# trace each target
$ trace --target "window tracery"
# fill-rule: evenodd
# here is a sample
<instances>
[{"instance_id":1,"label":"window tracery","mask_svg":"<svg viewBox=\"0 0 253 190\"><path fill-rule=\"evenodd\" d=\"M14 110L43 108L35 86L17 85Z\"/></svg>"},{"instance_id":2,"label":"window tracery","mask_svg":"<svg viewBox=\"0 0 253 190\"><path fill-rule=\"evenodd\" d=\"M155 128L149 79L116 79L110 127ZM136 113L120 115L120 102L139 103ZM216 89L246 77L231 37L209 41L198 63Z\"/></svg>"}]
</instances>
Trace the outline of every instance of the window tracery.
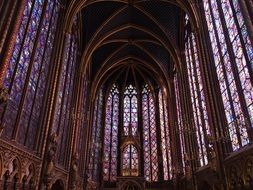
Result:
<instances>
[{"instance_id":1,"label":"window tracery","mask_svg":"<svg viewBox=\"0 0 253 190\"><path fill-rule=\"evenodd\" d=\"M210 129L208 121L208 117L207 112L206 103L203 86L203 80L201 74L198 55L195 37L194 33L188 33L187 37L186 38L185 48L186 52L186 59L188 75L190 91L192 107L193 111L193 124L194 122L197 138L198 148L198 152L200 164L202 166L207 164L208 162L207 155L208 147L207 136L210 135Z\"/></svg>"},{"instance_id":2,"label":"window tracery","mask_svg":"<svg viewBox=\"0 0 253 190\"><path fill-rule=\"evenodd\" d=\"M163 165L164 175L164 180L168 180L172 178L172 169L171 150L171 145L170 132L168 116L168 112L167 101L165 96L161 89L159 91L159 113L161 132L161 136L162 154Z\"/></svg>"},{"instance_id":3,"label":"window tracery","mask_svg":"<svg viewBox=\"0 0 253 190\"><path fill-rule=\"evenodd\" d=\"M233 150L235 150L249 143L250 139L249 138L250 129L253 125L253 80L252 76L253 54L253 48L249 38L248 32L240 8L238 0L230 1L220 0L216 1L212 0L203 0L205 15L209 32L209 36L211 41L214 60L221 94L228 126L229 135Z\"/></svg>"},{"instance_id":4,"label":"window tracery","mask_svg":"<svg viewBox=\"0 0 253 190\"><path fill-rule=\"evenodd\" d=\"M46 81L48 77L50 64L50 60L54 39L59 10L59 3L55 0L46 1L28 0L24 11L22 21L16 38L16 42L9 65L4 83L4 86L10 94L7 107L3 111L1 115L1 122L6 124L5 137L10 138L17 139L19 143L32 149L36 149L36 139L39 135L40 127L39 122L41 115L43 101L46 88Z\"/></svg>"},{"instance_id":5,"label":"window tracery","mask_svg":"<svg viewBox=\"0 0 253 190\"><path fill-rule=\"evenodd\" d=\"M90 152L89 171L89 177L94 181L98 181L99 179L99 166L101 154L102 142L102 120L103 100L103 91L102 89L100 90L95 102L95 107L93 115L93 121L92 132L91 141Z\"/></svg>"},{"instance_id":6,"label":"window tracery","mask_svg":"<svg viewBox=\"0 0 253 190\"><path fill-rule=\"evenodd\" d=\"M118 87L114 84L109 94L106 105L106 116L105 120L104 139L103 161L103 180L106 181L115 181L117 176L117 164L118 148L119 142L118 144L119 113L119 92Z\"/></svg>"},{"instance_id":7,"label":"window tracery","mask_svg":"<svg viewBox=\"0 0 253 190\"><path fill-rule=\"evenodd\" d=\"M132 135L137 135L138 125L138 106L137 93L136 88L132 85L128 85L130 86L127 86L124 92L124 116L123 114L124 122L124 133L125 135L129 135L129 126L131 126Z\"/></svg>"},{"instance_id":8,"label":"window tracery","mask_svg":"<svg viewBox=\"0 0 253 190\"><path fill-rule=\"evenodd\" d=\"M143 87L142 94L142 107L143 127L143 139L144 159L144 173L147 181L157 181L158 179L158 163L157 148L158 150L157 143L156 119L155 110L155 106L152 93L151 92L147 84Z\"/></svg>"}]
</instances>

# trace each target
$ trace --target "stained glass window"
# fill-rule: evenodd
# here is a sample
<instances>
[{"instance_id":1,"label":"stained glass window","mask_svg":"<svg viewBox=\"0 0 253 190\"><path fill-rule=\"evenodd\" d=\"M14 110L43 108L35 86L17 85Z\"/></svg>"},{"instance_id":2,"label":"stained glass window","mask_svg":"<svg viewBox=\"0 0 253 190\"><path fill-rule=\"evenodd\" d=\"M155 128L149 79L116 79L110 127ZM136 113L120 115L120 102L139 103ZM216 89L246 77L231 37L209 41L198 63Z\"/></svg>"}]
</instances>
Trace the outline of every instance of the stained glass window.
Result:
<instances>
[{"instance_id":1,"label":"stained glass window","mask_svg":"<svg viewBox=\"0 0 253 190\"><path fill-rule=\"evenodd\" d=\"M106 105L106 116L105 120L104 139L103 161L103 180L106 181L116 181L117 173L117 168L118 146L118 140L119 108L119 91L117 86L115 85L114 84L109 94Z\"/></svg>"},{"instance_id":2,"label":"stained glass window","mask_svg":"<svg viewBox=\"0 0 253 190\"><path fill-rule=\"evenodd\" d=\"M138 162L139 164L138 156L138 152L137 148L133 145L130 144L125 147L124 146L123 153L123 161L122 165L123 171L123 176L138 176Z\"/></svg>"},{"instance_id":3,"label":"stained glass window","mask_svg":"<svg viewBox=\"0 0 253 190\"><path fill-rule=\"evenodd\" d=\"M210 135L210 129L209 127L207 111L205 97L203 89L203 81L202 81L198 55L196 44L195 37L193 33L188 33L186 40L185 46L186 50L186 59L188 75L190 90L191 96L191 100L193 112L193 120L195 127L197 138L199 157L200 165L202 166L207 164L208 163L207 156L207 151L208 145L206 141L207 135Z\"/></svg>"},{"instance_id":4,"label":"stained glass window","mask_svg":"<svg viewBox=\"0 0 253 190\"><path fill-rule=\"evenodd\" d=\"M169 180L172 176L172 169L171 150L170 131L169 126L168 113L167 100L162 90L159 90L159 113L161 132L161 142L163 166L164 174L164 180Z\"/></svg>"},{"instance_id":5,"label":"stained glass window","mask_svg":"<svg viewBox=\"0 0 253 190\"><path fill-rule=\"evenodd\" d=\"M95 103L95 107L93 116L93 120L92 133L90 146L90 150L89 173L89 177L94 181L98 181L99 179L99 166L101 154L102 141L101 137L102 127L102 119L103 99L103 92L101 89L98 96L96 99Z\"/></svg>"},{"instance_id":6,"label":"stained glass window","mask_svg":"<svg viewBox=\"0 0 253 190\"><path fill-rule=\"evenodd\" d=\"M184 157L186 152L185 151L185 139L184 135L183 120L182 112L181 107L181 102L179 90L179 85L178 74L176 74L174 78L175 93L176 97L176 103L177 117L177 121L179 130L180 142L180 147L181 151L182 159L183 172L185 172L185 159Z\"/></svg>"},{"instance_id":7,"label":"stained glass window","mask_svg":"<svg viewBox=\"0 0 253 190\"><path fill-rule=\"evenodd\" d=\"M32 149L36 149L36 138L37 140L39 131L41 114L46 86L46 81L48 76L49 70L51 53L52 51L59 9L59 5L56 0L41 1L33 0L28 0L24 11L22 21L16 38L16 42L9 65L6 77L4 82L4 86L8 91L10 95L7 107L3 111L1 115L1 122L6 124L5 137L10 138L17 139L18 142Z\"/></svg>"},{"instance_id":8,"label":"stained glass window","mask_svg":"<svg viewBox=\"0 0 253 190\"><path fill-rule=\"evenodd\" d=\"M131 85L127 86L124 92L124 116L123 114L124 122L124 134L129 136L130 130L132 131L132 135L136 135L137 134L138 120L138 105L137 96L137 92L135 87Z\"/></svg>"},{"instance_id":9,"label":"stained glass window","mask_svg":"<svg viewBox=\"0 0 253 190\"><path fill-rule=\"evenodd\" d=\"M87 126L88 105L88 84L87 76L84 77L83 86L83 90L81 100L80 102L81 106L81 111L78 116L78 117L80 120L80 128L78 128L77 135L78 135L77 140L78 138L77 148L77 152L84 152L84 147L86 146L82 146L85 144L85 134L86 134L85 130ZM78 170L80 175L83 175L84 167L84 154L79 154L78 157Z\"/></svg>"},{"instance_id":10,"label":"stained glass window","mask_svg":"<svg viewBox=\"0 0 253 190\"><path fill-rule=\"evenodd\" d=\"M59 139L58 142L58 146L57 155L58 163L62 165L62 166L66 166L67 158L65 156L68 151L67 147L67 143L69 138L71 119L75 119L76 116L71 114L72 106L72 99L73 87L75 72L76 63L77 43L77 31L74 26L72 33L67 36L65 49L64 54L64 58L60 78L58 91L56 105L54 115L53 128L53 132L57 134ZM77 23L75 21L74 25Z\"/></svg>"},{"instance_id":11,"label":"stained glass window","mask_svg":"<svg viewBox=\"0 0 253 190\"><path fill-rule=\"evenodd\" d=\"M157 181L158 179L158 166L157 145L157 141L156 122L155 107L152 93L151 93L149 88L147 84L143 87L142 94L142 107L143 127L143 139L144 159L144 171L145 177L147 181Z\"/></svg>"},{"instance_id":12,"label":"stained glass window","mask_svg":"<svg viewBox=\"0 0 253 190\"><path fill-rule=\"evenodd\" d=\"M249 38L248 32L240 8L238 0L229 1L223 0L204 0L204 9L211 42L216 71L222 96L223 104L227 121L229 134L233 150L235 150L249 143L249 130L253 125L253 80L252 76L253 54L253 48Z\"/></svg>"}]
</instances>

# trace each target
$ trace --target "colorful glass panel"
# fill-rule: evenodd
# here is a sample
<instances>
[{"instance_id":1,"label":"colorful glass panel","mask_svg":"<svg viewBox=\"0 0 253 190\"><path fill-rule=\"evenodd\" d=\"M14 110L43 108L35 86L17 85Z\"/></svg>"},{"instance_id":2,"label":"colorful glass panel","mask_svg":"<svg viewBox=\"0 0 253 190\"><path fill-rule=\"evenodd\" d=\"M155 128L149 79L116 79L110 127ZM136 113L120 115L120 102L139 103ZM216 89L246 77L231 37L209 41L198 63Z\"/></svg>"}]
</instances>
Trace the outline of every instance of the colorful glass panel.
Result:
<instances>
[{"instance_id":1,"label":"colorful glass panel","mask_svg":"<svg viewBox=\"0 0 253 190\"><path fill-rule=\"evenodd\" d=\"M99 179L99 164L101 159L100 159L102 143L101 135L102 129L102 119L103 99L103 92L101 89L96 99L95 107L93 115L93 121L92 132L91 141L90 152L89 171L89 177L94 181L98 181Z\"/></svg>"},{"instance_id":2,"label":"colorful glass panel","mask_svg":"<svg viewBox=\"0 0 253 190\"><path fill-rule=\"evenodd\" d=\"M193 33L189 33L185 46L186 50L186 59L188 74L189 84L190 88L191 98L193 112L193 116L194 116L193 120L195 127L197 138L199 157L200 165L202 166L207 164L208 163L207 156L207 147L208 149L205 139L206 136L210 134L210 130L208 122L208 118L207 114L206 103L204 94L203 89L203 85L199 63L198 54L196 44L195 37Z\"/></svg>"},{"instance_id":3,"label":"colorful glass panel","mask_svg":"<svg viewBox=\"0 0 253 190\"><path fill-rule=\"evenodd\" d=\"M238 0L230 1L221 0L217 1L211 0L203 0L207 24L212 45L213 54L216 67L216 71L219 82L224 107L228 125L228 129L233 151L249 143L248 127L253 127L253 96L252 73L253 48L249 38L248 32L241 12ZM229 38L226 38L225 33L227 33ZM242 95L239 95L238 91L242 92ZM228 48L232 46L232 51ZM248 109L243 110L244 106Z\"/></svg>"},{"instance_id":4,"label":"colorful glass panel","mask_svg":"<svg viewBox=\"0 0 253 190\"><path fill-rule=\"evenodd\" d=\"M114 84L112 88L110 91L109 96L107 100L106 107L106 116L105 120L104 139L103 161L103 180L106 181L116 181L117 173L117 168L118 146L118 140L119 108L119 94L118 87Z\"/></svg>"},{"instance_id":5,"label":"colorful glass panel","mask_svg":"<svg viewBox=\"0 0 253 190\"><path fill-rule=\"evenodd\" d=\"M131 130L132 135L136 135L137 134L138 122L138 107L137 92L135 87L131 85L127 86L124 92L124 116L123 114L124 122L124 133L125 135L129 135Z\"/></svg>"},{"instance_id":6,"label":"colorful glass panel","mask_svg":"<svg viewBox=\"0 0 253 190\"><path fill-rule=\"evenodd\" d=\"M172 168L171 151L170 132L169 126L168 113L167 102L166 98L161 90L159 90L159 114L160 122L161 136L161 140L163 164L164 176L164 180L168 180L172 178Z\"/></svg>"},{"instance_id":7,"label":"colorful glass panel","mask_svg":"<svg viewBox=\"0 0 253 190\"><path fill-rule=\"evenodd\" d=\"M142 94L142 107L143 127L143 139L144 159L144 174L147 181L157 181L158 179L158 167L157 146L157 141L156 122L155 107L153 97L147 84L143 87Z\"/></svg>"},{"instance_id":8,"label":"colorful glass panel","mask_svg":"<svg viewBox=\"0 0 253 190\"><path fill-rule=\"evenodd\" d=\"M123 167L122 165L123 171L123 176L138 176L138 162L139 164L138 156L138 152L137 148L133 145L127 145L123 150Z\"/></svg>"},{"instance_id":9,"label":"colorful glass panel","mask_svg":"<svg viewBox=\"0 0 253 190\"><path fill-rule=\"evenodd\" d=\"M183 172L185 173L185 159L184 157L186 153L185 150L185 140L184 133L183 122L183 118L182 114L180 98L179 85L178 74L176 74L174 78L175 93L176 97L176 101L177 115L177 121L179 130L180 142L180 147L181 151L182 159Z\"/></svg>"},{"instance_id":10,"label":"colorful glass panel","mask_svg":"<svg viewBox=\"0 0 253 190\"><path fill-rule=\"evenodd\" d=\"M40 116L43 105L43 100L46 87L46 80L48 76L48 71L50 63L50 59L56 30L56 24L58 18L59 6L56 0L50 0L47 2L43 0L39 1L32 0L28 0L23 15L22 21L16 38L16 42L9 65L4 83L4 87L7 88L10 94L9 98L8 105L1 115L2 122L6 124L5 136L8 138L17 138L18 142L32 149L36 149L36 137L38 137L40 130Z\"/></svg>"}]
</instances>

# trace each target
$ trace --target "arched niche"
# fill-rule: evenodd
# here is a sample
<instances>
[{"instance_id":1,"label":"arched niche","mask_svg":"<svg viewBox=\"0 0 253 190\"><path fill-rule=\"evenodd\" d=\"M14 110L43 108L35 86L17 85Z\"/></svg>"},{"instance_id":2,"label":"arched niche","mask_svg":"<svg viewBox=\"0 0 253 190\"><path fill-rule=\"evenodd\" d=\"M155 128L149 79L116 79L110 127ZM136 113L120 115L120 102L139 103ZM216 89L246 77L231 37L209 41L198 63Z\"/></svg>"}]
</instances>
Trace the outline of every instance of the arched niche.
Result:
<instances>
[{"instance_id":1,"label":"arched niche","mask_svg":"<svg viewBox=\"0 0 253 190\"><path fill-rule=\"evenodd\" d=\"M58 179L58 181L57 179L53 185L52 184L51 190L64 190L65 189L64 186L64 182L62 180Z\"/></svg>"}]
</instances>

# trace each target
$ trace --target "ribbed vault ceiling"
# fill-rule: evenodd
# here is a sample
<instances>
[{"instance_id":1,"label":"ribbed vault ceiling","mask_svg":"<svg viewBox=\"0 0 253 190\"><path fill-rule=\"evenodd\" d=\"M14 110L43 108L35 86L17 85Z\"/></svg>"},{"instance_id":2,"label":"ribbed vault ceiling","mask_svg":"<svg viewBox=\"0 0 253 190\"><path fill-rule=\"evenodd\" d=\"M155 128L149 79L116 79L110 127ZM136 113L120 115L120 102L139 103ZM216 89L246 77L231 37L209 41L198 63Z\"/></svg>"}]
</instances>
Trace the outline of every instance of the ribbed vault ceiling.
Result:
<instances>
[{"instance_id":1,"label":"ribbed vault ceiling","mask_svg":"<svg viewBox=\"0 0 253 190\"><path fill-rule=\"evenodd\" d=\"M177 6L165 1L153 0L149 1L145 0L137 1L95 1L82 9L82 17L84 24L83 35L83 42L85 49L83 55L84 59L89 61L91 65L92 80L97 82L116 81L121 81L128 80L126 76L131 80L146 81L162 81L166 78L166 74L174 68L171 56L171 51L177 52L179 48L180 28L180 19L183 15L183 11ZM125 76L123 78L121 74Z\"/></svg>"}]
</instances>

